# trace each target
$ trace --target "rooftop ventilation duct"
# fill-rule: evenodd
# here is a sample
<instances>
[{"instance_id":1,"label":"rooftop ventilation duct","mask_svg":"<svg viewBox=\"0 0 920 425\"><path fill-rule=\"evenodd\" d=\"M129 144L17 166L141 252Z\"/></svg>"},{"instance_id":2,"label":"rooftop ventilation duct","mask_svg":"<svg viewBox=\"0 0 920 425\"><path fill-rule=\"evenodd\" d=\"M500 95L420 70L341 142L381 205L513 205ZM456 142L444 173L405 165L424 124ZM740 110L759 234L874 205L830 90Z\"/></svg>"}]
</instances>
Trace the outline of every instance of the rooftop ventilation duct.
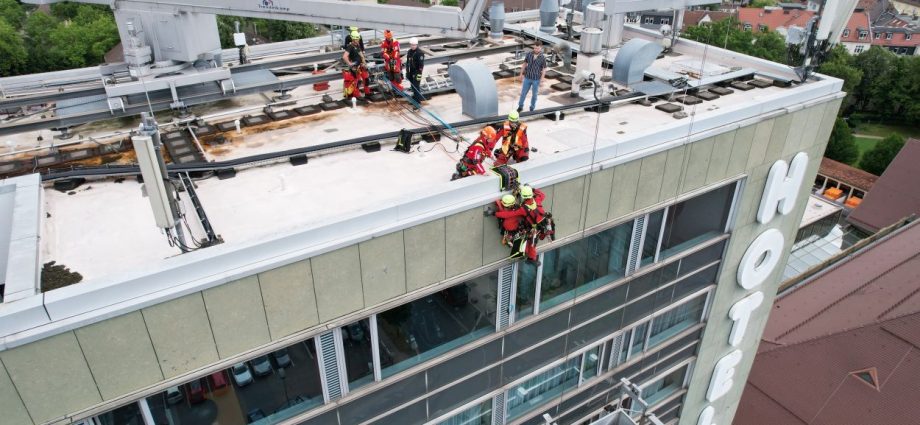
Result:
<instances>
[{"instance_id":1,"label":"rooftop ventilation duct","mask_svg":"<svg viewBox=\"0 0 920 425\"><path fill-rule=\"evenodd\" d=\"M627 42L619 50L613 62L613 80L618 83L628 86L643 81L645 71L655 60L662 50L662 46L656 43L642 39L634 38Z\"/></svg>"},{"instance_id":2,"label":"rooftop ventilation duct","mask_svg":"<svg viewBox=\"0 0 920 425\"><path fill-rule=\"evenodd\" d=\"M480 61L472 62L459 62L448 67L449 76L462 100L462 113L474 119L498 116L498 101L496 84L490 70Z\"/></svg>"},{"instance_id":3,"label":"rooftop ventilation duct","mask_svg":"<svg viewBox=\"0 0 920 425\"><path fill-rule=\"evenodd\" d=\"M600 52L602 47L603 31L598 28L585 28L581 31L580 46L580 53L587 54L596 54Z\"/></svg>"},{"instance_id":4,"label":"rooftop ventilation duct","mask_svg":"<svg viewBox=\"0 0 920 425\"><path fill-rule=\"evenodd\" d=\"M585 10L583 26L587 28L603 28L603 23L605 16L605 7L603 2L596 1L589 4Z\"/></svg>"},{"instance_id":5,"label":"rooftop ventilation duct","mask_svg":"<svg viewBox=\"0 0 920 425\"><path fill-rule=\"evenodd\" d=\"M489 12L489 18L490 30L489 37L493 39L501 39L503 35L503 29L505 21L505 11L503 2L493 2L490 7Z\"/></svg>"},{"instance_id":6,"label":"rooftop ventilation duct","mask_svg":"<svg viewBox=\"0 0 920 425\"><path fill-rule=\"evenodd\" d=\"M556 23L560 9L559 8L558 0L542 0L540 8L540 18L541 24L540 31L549 34L555 33L556 28Z\"/></svg>"}]
</instances>

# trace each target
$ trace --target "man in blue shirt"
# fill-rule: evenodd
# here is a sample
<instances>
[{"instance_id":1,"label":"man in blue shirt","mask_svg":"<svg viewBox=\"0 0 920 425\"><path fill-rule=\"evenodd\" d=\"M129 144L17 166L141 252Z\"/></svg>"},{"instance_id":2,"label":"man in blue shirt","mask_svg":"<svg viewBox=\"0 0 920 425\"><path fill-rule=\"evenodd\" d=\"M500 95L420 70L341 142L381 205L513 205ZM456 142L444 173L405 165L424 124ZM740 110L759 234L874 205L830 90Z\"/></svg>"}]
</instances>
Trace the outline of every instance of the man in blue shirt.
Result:
<instances>
[{"instance_id":1,"label":"man in blue shirt","mask_svg":"<svg viewBox=\"0 0 920 425\"><path fill-rule=\"evenodd\" d=\"M545 74L546 60L542 52L542 42L537 40L534 45L533 50L526 55L521 71L523 76L523 81L521 94L519 100L517 111L522 112L528 91L532 91L531 100L529 111L533 111L535 108L539 86Z\"/></svg>"}]
</instances>

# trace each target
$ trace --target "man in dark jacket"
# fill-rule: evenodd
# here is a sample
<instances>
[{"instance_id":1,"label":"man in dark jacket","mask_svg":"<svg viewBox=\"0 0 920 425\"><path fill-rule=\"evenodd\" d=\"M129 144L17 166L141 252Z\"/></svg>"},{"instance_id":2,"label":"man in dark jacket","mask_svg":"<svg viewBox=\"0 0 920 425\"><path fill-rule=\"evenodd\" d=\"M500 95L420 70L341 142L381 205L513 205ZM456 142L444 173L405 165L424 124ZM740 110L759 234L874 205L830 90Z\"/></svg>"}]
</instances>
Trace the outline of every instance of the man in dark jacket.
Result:
<instances>
[{"instance_id":1,"label":"man in dark jacket","mask_svg":"<svg viewBox=\"0 0 920 425\"><path fill-rule=\"evenodd\" d=\"M412 87L413 93L413 99L418 103L422 102L424 99L421 92L420 83L422 79L422 75L424 64L424 55L418 47L418 39L414 37L410 39L410 48L407 53L406 60L406 75Z\"/></svg>"}]
</instances>

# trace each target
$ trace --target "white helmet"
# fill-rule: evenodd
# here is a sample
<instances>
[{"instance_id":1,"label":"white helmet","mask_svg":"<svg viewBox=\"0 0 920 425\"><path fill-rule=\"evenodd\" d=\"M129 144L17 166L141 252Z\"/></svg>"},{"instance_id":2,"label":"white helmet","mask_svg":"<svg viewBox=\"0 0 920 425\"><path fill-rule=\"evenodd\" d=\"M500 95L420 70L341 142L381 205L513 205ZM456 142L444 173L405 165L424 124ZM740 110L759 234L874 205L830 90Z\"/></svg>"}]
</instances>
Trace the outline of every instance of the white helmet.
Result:
<instances>
[{"instance_id":1,"label":"white helmet","mask_svg":"<svg viewBox=\"0 0 920 425\"><path fill-rule=\"evenodd\" d=\"M413 46L417 46L418 44L418 38L414 37L413 37L409 40L409 44Z\"/></svg>"}]
</instances>

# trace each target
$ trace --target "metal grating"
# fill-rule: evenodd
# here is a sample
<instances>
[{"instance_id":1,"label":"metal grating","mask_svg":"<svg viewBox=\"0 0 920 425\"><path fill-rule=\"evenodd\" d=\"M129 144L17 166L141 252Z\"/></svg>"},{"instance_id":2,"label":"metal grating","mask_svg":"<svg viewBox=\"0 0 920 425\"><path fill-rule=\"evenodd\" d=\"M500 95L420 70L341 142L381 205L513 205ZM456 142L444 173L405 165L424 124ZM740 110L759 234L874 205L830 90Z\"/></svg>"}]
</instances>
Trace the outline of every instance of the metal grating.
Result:
<instances>
[{"instance_id":1,"label":"metal grating","mask_svg":"<svg viewBox=\"0 0 920 425\"><path fill-rule=\"evenodd\" d=\"M504 392L497 394L493 397L492 418L492 425L504 425L505 421L505 399Z\"/></svg>"},{"instance_id":2,"label":"metal grating","mask_svg":"<svg viewBox=\"0 0 920 425\"><path fill-rule=\"evenodd\" d=\"M335 344L334 332L327 332L319 336L319 340L321 351L321 357L323 372L325 377L325 381L327 386L330 400L335 400L342 397L342 388L337 360Z\"/></svg>"},{"instance_id":3,"label":"metal grating","mask_svg":"<svg viewBox=\"0 0 920 425\"><path fill-rule=\"evenodd\" d=\"M637 269L640 261L640 255L642 248L642 242L646 218L645 216L641 216L636 219L629 253L627 269L627 274L630 274Z\"/></svg>"},{"instance_id":4,"label":"metal grating","mask_svg":"<svg viewBox=\"0 0 920 425\"><path fill-rule=\"evenodd\" d=\"M499 269L499 286L497 312L497 331L506 328L510 325L512 305L511 295L512 296L514 269L513 264Z\"/></svg>"},{"instance_id":5,"label":"metal grating","mask_svg":"<svg viewBox=\"0 0 920 425\"><path fill-rule=\"evenodd\" d=\"M608 364L608 369L612 369L619 364L619 360L620 352L622 349L624 338L625 333L621 333L615 337L612 342L609 365Z\"/></svg>"}]
</instances>

